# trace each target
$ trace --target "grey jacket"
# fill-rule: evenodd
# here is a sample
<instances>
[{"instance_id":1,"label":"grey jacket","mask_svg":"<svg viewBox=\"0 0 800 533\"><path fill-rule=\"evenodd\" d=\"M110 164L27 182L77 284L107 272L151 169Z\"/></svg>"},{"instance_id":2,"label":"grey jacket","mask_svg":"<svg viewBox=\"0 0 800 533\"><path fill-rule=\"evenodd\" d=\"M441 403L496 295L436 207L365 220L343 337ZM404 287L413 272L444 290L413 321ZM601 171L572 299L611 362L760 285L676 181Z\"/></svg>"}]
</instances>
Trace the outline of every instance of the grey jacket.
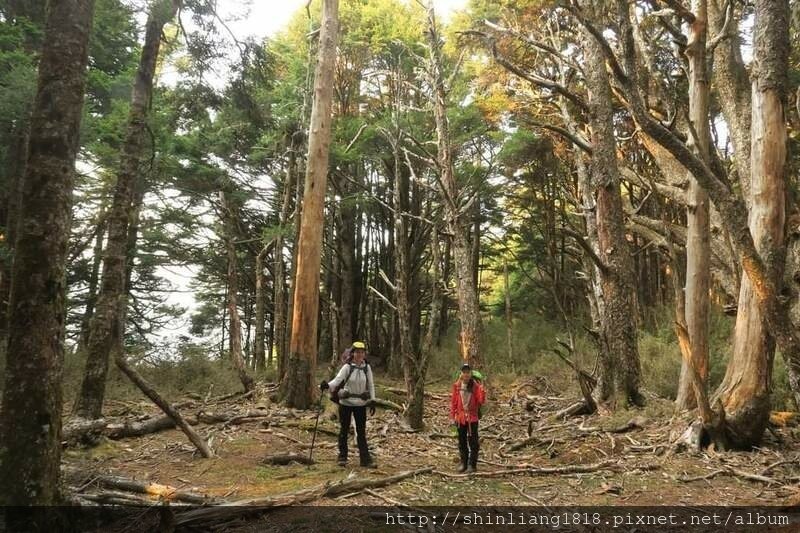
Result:
<instances>
[{"instance_id":1,"label":"grey jacket","mask_svg":"<svg viewBox=\"0 0 800 533\"><path fill-rule=\"evenodd\" d=\"M356 396L368 391L370 399L375 400L375 394L374 381L371 367L365 363L359 366L352 364L346 364L341 367L335 378L328 383L331 390L335 389L339 384L344 383L342 390L347 390L351 396L340 400L340 405L355 407L365 406L367 401Z\"/></svg>"}]
</instances>

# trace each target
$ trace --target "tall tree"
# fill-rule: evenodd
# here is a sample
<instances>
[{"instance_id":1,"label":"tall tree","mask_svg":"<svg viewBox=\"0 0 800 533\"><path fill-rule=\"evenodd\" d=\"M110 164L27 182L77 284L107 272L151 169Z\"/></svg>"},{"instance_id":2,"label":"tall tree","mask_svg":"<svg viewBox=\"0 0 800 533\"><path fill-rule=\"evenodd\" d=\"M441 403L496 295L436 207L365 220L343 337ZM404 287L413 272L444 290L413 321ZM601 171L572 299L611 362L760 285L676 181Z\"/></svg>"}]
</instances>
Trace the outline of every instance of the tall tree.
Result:
<instances>
[{"instance_id":1,"label":"tall tree","mask_svg":"<svg viewBox=\"0 0 800 533\"><path fill-rule=\"evenodd\" d=\"M687 211L685 311L685 321L690 343L690 360L683 359L676 401L678 409L688 409L697 406L690 373L697 370L703 388L707 386L709 364L708 325L710 277L710 212L708 195L689 172L689 188L687 192ZM708 0L693 0L694 22L688 26L689 32L686 54L689 64L689 118L690 122L689 143L699 157L707 162L710 142L709 112L710 86L707 65Z\"/></svg>"},{"instance_id":2,"label":"tall tree","mask_svg":"<svg viewBox=\"0 0 800 533\"><path fill-rule=\"evenodd\" d=\"M480 345L482 330L477 282L474 270L474 254L470 240L472 224L467 218L467 214L472 212L471 205L477 200L476 193L470 197L459 185L456 178L451 141L449 121L447 115L448 89L442 54L442 42L438 28L432 1L428 2L428 22L427 35L430 59L430 74L433 93L433 107L436 127L438 152L437 171L439 175L438 184L452 240L453 261L457 271L456 280L456 292L458 304L458 314L461 324L460 342L462 359L477 367L481 366L482 360Z\"/></svg>"},{"instance_id":3,"label":"tall tree","mask_svg":"<svg viewBox=\"0 0 800 533\"><path fill-rule=\"evenodd\" d=\"M630 247L626 238L620 187L620 179L613 125L613 100L602 50L590 33L584 31L584 51L587 66L585 72L588 91L592 149L591 177L593 184L599 257L602 262L600 277L603 295L603 308L601 334L605 349L601 351L602 359L598 387L595 392L596 400L607 405L626 404L642 405L643 399L640 390L641 370L637 342L635 275Z\"/></svg>"},{"instance_id":4,"label":"tall tree","mask_svg":"<svg viewBox=\"0 0 800 533\"><path fill-rule=\"evenodd\" d=\"M133 85L127 129L120 157L120 163L114 195L108 217L108 237L104 255L102 281L94 315L91 322L86 365L83 379L74 410L77 416L93 420L101 416L111 350L118 344L115 337L120 330L117 326L120 299L126 299L125 274L127 251L128 229L137 210L134 205L134 199L137 181L142 179L141 161L144 155L148 114L152 98L154 77L161 44L161 37L164 26L173 19L180 4L180 0L155 0L150 7L138 71Z\"/></svg>"},{"instance_id":5,"label":"tall tree","mask_svg":"<svg viewBox=\"0 0 800 533\"><path fill-rule=\"evenodd\" d=\"M227 302L229 317L230 357L246 393L254 389L254 381L247 369L242 353L241 324L237 302L239 294L239 282L237 252L235 248L237 211L232 199L224 191L220 191L219 196L224 238L227 257Z\"/></svg>"},{"instance_id":6,"label":"tall tree","mask_svg":"<svg viewBox=\"0 0 800 533\"><path fill-rule=\"evenodd\" d=\"M317 328L319 304L319 286L323 230L324 224L323 220L331 136L331 115L334 74L339 25L338 18L338 0L323 0L319 53L315 72L314 95L309 132L307 166L297 255L291 336L284 388L287 406L305 409L311 404L313 391L312 385L317 353Z\"/></svg>"},{"instance_id":7,"label":"tall tree","mask_svg":"<svg viewBox=\"0 0 800 533\"><path fill-rule=\"evenodd\" d=\"M745 200L749 207L749 230L756 248L764 262L766 279L775 287L779 288L784 268L784 226L785 222L787 137L784 106L786 98L789 49L789 8L787 0L758 0L755 5L754 38L754 68L752 74L751 155L749 184ZM764 312L759 305L758 280L746 275L741 282L734 338L733 354L718 393L725 410L725 416L735 440L741 443L758 443L766 427L770 408L771 377L775 347L774 335L782 332L769 331ZM789 372L797 372L789 361Z\"/></svg>"},{"instance_id":8,"label":"tall tree","mask_svg":"<svg viewBox=\"0 0 800 533\"><path fill-rule=\"evenodd\" d=\"M65 267L71 216L74 169L83 104L89 43L94 4L92 0L53 0L49 3L45 35L39 67L39 82L31 122L28 158L23 187L23 199L11 281L8 353L0 419L0 497L3 505L54 505L60 503L60 483L63 339L65 312Z\"/></svg>"}]
</instances>

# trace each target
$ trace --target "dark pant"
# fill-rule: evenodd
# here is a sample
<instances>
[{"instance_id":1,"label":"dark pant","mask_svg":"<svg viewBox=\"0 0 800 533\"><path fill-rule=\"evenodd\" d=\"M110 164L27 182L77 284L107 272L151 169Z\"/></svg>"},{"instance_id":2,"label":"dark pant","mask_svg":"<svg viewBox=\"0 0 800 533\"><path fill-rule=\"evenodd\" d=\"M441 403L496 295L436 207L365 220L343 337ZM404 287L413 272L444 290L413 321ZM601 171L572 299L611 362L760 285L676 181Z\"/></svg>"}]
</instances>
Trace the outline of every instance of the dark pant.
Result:
<instances>
[{"instance_id":1,"label":"dark pant","mask_svg":"<svg viewBox=\"0 0 800 533\"><path fill-rule=\"evenodd\" d=\"M365 464L370 458L366 436L366 420L367 418L366 407L353 407L340 404L339 409L340 430L339 437L339 459L346 459L348 456L348 440L351 421L351 414L355 421L360 461Z\"/></svg>"},{"instance_id":2,"label":"dark pant","mask_svg":"<svg viewBox=\"0 0 800 533\"><path fill-rule=\"evenodd\" d=\"M466 467L468 464L475 468L477 467L478 454L479 450L478 425L478 421L468 424L458 425L459 445L461 464Z\"/></svg>"}]
</instances>

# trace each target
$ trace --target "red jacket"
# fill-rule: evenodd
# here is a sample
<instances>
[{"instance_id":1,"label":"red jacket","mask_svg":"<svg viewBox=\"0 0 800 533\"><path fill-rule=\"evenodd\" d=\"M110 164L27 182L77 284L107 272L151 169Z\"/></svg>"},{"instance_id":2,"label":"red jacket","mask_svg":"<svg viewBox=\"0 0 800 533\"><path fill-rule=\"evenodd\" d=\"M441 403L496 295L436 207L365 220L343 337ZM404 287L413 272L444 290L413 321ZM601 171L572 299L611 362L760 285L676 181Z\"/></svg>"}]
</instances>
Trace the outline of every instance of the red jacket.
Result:
<instances>
[{"instance_id":1,"label":"red jacket","mask_svg":"<svg viewBox=\"0 0 800 533\"><path fill-rule=\"evenodd\" d=\"M485 403L485 393L483 388L477 380L473 380L472 396L466 410L462 404L461 393L461 381L458 380L453 384L451 397L450 418L461 425L478 421L478 408Z\"/></svg>"}]
</instances>

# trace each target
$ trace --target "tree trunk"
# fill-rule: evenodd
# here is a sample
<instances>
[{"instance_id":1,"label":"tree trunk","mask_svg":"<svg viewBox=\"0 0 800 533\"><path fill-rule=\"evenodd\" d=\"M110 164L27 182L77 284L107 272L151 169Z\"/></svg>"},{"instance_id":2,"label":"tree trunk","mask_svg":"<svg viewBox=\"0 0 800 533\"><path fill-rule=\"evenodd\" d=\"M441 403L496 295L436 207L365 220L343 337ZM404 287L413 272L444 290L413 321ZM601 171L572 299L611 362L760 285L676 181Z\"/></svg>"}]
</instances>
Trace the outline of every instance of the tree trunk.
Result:
<instances>
[{"instance_id":1,"label":"tree trunk","mask_svg":"<svg viewBox=\"0 0 800 533\"><path fill-rule=\"evenodd\" d=\"M224 192L220 190L219 195L224 228L227 257L227 281L228 289L227 306L229 317L230 358L236 370L246 392L253 390L255 381L249 373L242 354L241 335L241 325L237 303L239 288L237 268L238 264L235 243L236 210Z\"/></svg>"},{"instance_id":2,"label":"tree trunk","mask_svg":"<svg viewBox=\"0 0 800 533\"><path fill-rule=\"evenodd\" d=\"M286 402L289 407L305 409L312 403L314 370L316 365L318 308L321 250L324 222L324 207L331 136L331 107L338 34L338 0L323 0L319 53L315 76L314 99L311 118L306 179L297 256L297 268L294 290L291 340L285 378L283 383Z\"/></svg>"},{"instance_id":3,"label":"tree trunk","mask_svg":"<svg viewBox=\"0 0 800 533\"><path fill-rule=\"evenodd\" d=\"M763 259L770 282L779 287L784 266L785 176L787 134L785 124L784 103L787 80L789 45L789 9L786 0L758 0L755 6L754 71L752 76L751 169L749 192L749 228L758 253ZM759 443L769 418L771 381L775 342L767 327L756 290L749 276L745 276L741 284L734 338L734 351L718 393L735 447L748 447ZM788 361L791 380L792 362Z\"/></svg>"},{"instance_id":4,"label":"tree trunk","mask_svg":"<svg viewBox=\"0 0 800 533\"><path fill-rule=\"evenodd\" d=\"M273 321L275 353L278 361L278 380L282 378L286 358L287 338L286 310L287 306L287 293L285 269L284 249L286 225L289 217L289 209L297 175L297 145L295 141L299 134L295 131L291 136L286 173L284 184L279 223L280 227L275 242L274 267L274 276Z\"/></svg>"},{"instance_id":5,"label":"tree trunk","mask_svg":"<svg viewBox=\"0 0 800 533\"><path fill-rule=\"evenodd\" d=\"M254 349L255 369L257 373L263 373L266 368L266 337L265 333L266 317L266 305L265 301L266 295L266 277L264 272L267 255L271 246L275 242L274 241L263 247L256 258L256 280L255 295L256 301L255 308L255 338Z\"/></svg>"},{"instance_id":6,"label":"tree trunk","mask_svg":"<svg viewBox=\"0 0 800 533\"><path fill-rule=\"evenodd\" d=\"M338 249L339 295L338 305L339 325L337 344L340 349L350 346L353 342L355 305L354 299L356 278L355 263L355 209L352 203L353 188L349 183L343 172L341 172L337 187L341 200L338 204L338 226L336 236L335 248Z\"/></svg>"},{"instance_id":7,"label":"tree trunk","mask_svg":"<svg viewBox=\"0 0 800 533\"><path fill-rule=\"evenodd\" d=\"M87 298L83 316L81 320L81 327L78 348L79 353L85 351L88 345L90 330L90 324L93 316L97 298L97 290L100 274L100 268L102 261L103 242L106 232L106 222L104 212L101 210L99 226L96 231L95 242L92 253L92 268L87 290Z\"/></svg>"},{"instance_id":8,"label":"tree trunk","mask_svg":"<svg viewBox=\"0 0 800 533\"><path fill-rule=\"evenodd\" d=\"M739 182L742 188L743 195L747 198L751 172L750 168L751 162L751 92L747 71L741 56L741 39L735 14L731 14L727 36L718 43L713 52L713 75L721 109L728 127L735 154L733 160ZM708 0L709 25L717 36L722 31L726 17L727 0Z\"/></svg>"},{"instance_id":9,"label":"tree trunk","mask_svg":"<svg viewBox=\"0 0 800 533\"><path fill-rule=\"evenodd\" d=\"M7 252L0 262L0 354L5 350L8 336L9 302L13 256L17 233L21 207L25 172L27 163L30 128L30 122L27 120L17 127L11 162L9 166L10 186L7 195L5 208L5 244Z\"/></svg>"},{"instance_id":10,"label":"tree trunk","mask_svg":"<svg viewBox=\"0 0 800 533\"><path fill-rule=\"evenodd\" d=\"M507 344L507 354L509 359L514 366L513 345L513 329L512 316L511 301L509 279L507 260L504 260L503 267L504 294L505 306L505 313Z\"/></svg>"},{"instance_id":11,"label":"tree trunk","mask_svg":"<svg viewBox=\"0 0 800 533\"><path fill-rule=\"evenodd\" d=\"M448 119L446 113L448 90L446 86L441 53L442 43L439 36L432 2L428 2L428 35L432 73L432 84L434 88L434 111L437 135L439 187L447 217L448 228L453 235L452 249L457 281L456 289L461 327L460 342L462 359L477 368L482 366L480 345L482 332L478 293L475 279L473 253L470 241L471 224L464 220L463 206L459 205L458 200L460 196L454 170Z\"/></svg>"},{"instance_id":12,"label":"tree trunk","mask_svg":"<svg viewBox=\"0 0 800 533\"><path fill-rule=\"evenodd\" d=\"M10 292L8 346L0 423L0 503L7 506L52 506L61 503L60 488L63 341L66 306L65 267L69 239L75 162L83 103L93 9L92 0L63 0L50 2L30 131L29 148Z\"/></svg>"},{"instance_id":13,"label":"tree trunk","mask_svg":"<svg viewBox=\"0 0 800 533\"><path fill-rule=\"evenodd\" d=\"M589 98L591 137L593 149L591 175L594 183L599 257L606 267L600 269L604 308L601 335L606 349L601 351L601 373L596 391L596 401L612 408L629 404L642 405L643 399L639 389L641 373L637 342L635 274L629 245L626 239L613 123L612 95L605 67L605 61L599 45L589 33L585 32L584 45L587 67L586 73Z\"/></svg>"},{"instance_id":14,"label":"tree trunk","mask_svg":"<svg viewBox=\"0 0 800 533\"><path fill-rule=\"evenodd\" d=\"M147 118L152 97L154 75L158 58L163 27L176 15L179 0L158 0L152 4L146 26L145 40L141 54L138 71L133 85L127 129L120 157L120 165L113 199L108 218L108 238L104 256L102 282L95 313L91 323L85 372L74 410L77 416L91 419L101 417L110 353L117 341L115 325L120 307L119 300L125 299L124 284L128 230L132 215L136 182L140 179L140 166L143 155Z\"/></svg>"},{"instance_id":15,"label":"tree trunk","mask_svg":"<svg viewBox=\"0 0 800 533\"><path fill-rule=\"evenodd\" d=\"M775 216L783 216L783 206L759 223L757 229L749 228L751 221L744 203L725 182L718 169L712 169L688 150L684 144L650 116L637 87L637 77L630 33L630 6L623 0L618 0L620 35L628 79L618 76L627 96L631 111L640 128L666 149L689 170L706 190L720 213L722 221L751 287L760 312L787 363L789 381L796 402L800 402L800 339L785 307L780 300L780 285L775 274L784 252L782 245L774 248L764 229L771 229ZM776 184L776 176L783 176L784 164L777 164L781 151L785 159L786 131L783 124L782 101L776 94L784 94L788 59L789 38L786 2L758 1L756 5L755 30L755 65L759 66L753 77L754 92L758 93L759 106L753 105L753 132L759 130L752 144L764 153L752 156L752 174L760 180L757 211L770 201L770 195L779 196L784 190ZM747 448L758 442L765 426L769 405L761 386L726 380L721 396L735 408L748 407L740 410L731 429L732 445L738 448ZM729 375L740 373L746 375L760 374L759 383L765 378L769 384L771 365L766 373L762 372L763 363L742 360L742 364L729 364ZM754 367L749 371L741 365Z\"/></svg>"},{"instance_id":16,"label":"tree trunk","mask_svg":"<svg viewBox=\"0 0 800 533\"><path fill-rule=\"evenodd\" d=\"M708 195L689 172L689 189L687 193L686 279L685 292L685 320L690 348L691 360L683 359L676 401L678 409L692 409L698 405L694 392L691 373L697 371L702 387L706 389L709 369L708 322L710 278L710 224ZM686 52L689 62L689 120L696 138L689 132L690 143L698 157L707 161L710 142L709 111L709 82L706 70L707 0L694 0L693 7L695 22L689 26L688 46Z\"/></svg>"},{"instance_id":17,"label":"tree trunk","mask_svg":"<svg viewBox=\"0 0 800 533\"><path fill-rule=\"evenodd\" d=\"M398 353L405 381L408 405L404 416L411 428L418 429L424 427L424 368L425 354L414 354L411 335L411 310L409 289L410 273L410 246L405 215L408 209L409 179L408 169L404 171L400 153L402 138L400 127L401 81L399 75L395 72L393 83L394 100L393 104L394 126L394 138L390 140L393 150L394 161L393 166L393 208L395 279L395 300L398 331Z\"/></svg>"}]
</instances>

